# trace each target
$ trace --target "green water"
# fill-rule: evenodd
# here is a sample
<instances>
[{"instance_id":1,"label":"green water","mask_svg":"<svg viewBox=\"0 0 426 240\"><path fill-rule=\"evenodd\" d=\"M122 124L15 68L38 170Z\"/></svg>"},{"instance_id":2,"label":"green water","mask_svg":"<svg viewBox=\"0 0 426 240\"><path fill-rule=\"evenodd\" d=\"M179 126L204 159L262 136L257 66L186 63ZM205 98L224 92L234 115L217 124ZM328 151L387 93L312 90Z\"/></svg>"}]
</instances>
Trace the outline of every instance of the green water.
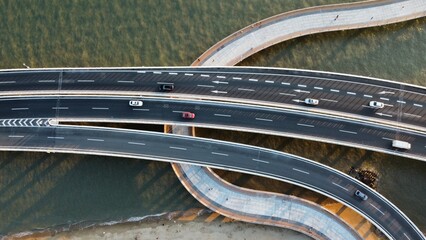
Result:
<instances>
[{"instance_id":1,"label":"green water","mask_svg":"<svg viewBox=\"0 0 426 240\"><path fill-rule=\"evenodd\" d=\"M23 62L32 67L158 66L189 65L203 52L218 41L241 28L264 18L289 10L329 3L350 2L339 0L255 0L233 1L223 0L209 1L181 0L171 1L65 0L0 0L0 68L21 68ZM201 206L181 186L168 164L129 159L59 154L23 153L0 153L0 234L84 221L109 221ZM425 33L426 23L424 19L379 28L322 34L297 39L283 43L262 52L245 61L242 65L289 67L343 72L403 81L426 85L426 38ZM361 163L376 169L382 174L379 191L388 197L422 228L426 229L425 205L420 199L425 198L425 163L352 149L296 140L265 137L258 139L257 135L239 136L247 140L256 139L252 144L271 142L268 146L300 154L343 170L349 164ZM310 149L318 149L321 154L309 153ZM216 132L210 132L206 135L216 136Z\"/></svg>"}]
</instances>

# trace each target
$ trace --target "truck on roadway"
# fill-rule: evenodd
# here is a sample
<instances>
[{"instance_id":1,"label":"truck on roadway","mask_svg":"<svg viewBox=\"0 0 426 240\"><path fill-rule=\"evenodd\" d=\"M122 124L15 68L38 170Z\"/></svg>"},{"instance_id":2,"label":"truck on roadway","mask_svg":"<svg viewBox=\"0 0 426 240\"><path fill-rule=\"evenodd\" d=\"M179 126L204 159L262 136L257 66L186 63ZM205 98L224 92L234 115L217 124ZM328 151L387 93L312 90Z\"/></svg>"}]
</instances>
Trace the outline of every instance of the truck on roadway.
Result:
<instances>
[{"instance_id":1,"label":"truck on roadway","mask_svg":"<svg viewBox=\"0 0 426 240\"><path fill-rule=\"evenodd\" d=\"M397 148L401 149L408 150L411 148L411 144L407 142L398 140L393 140L392 142L392 146L393 148Z\"/></svg>"}]
</instances>

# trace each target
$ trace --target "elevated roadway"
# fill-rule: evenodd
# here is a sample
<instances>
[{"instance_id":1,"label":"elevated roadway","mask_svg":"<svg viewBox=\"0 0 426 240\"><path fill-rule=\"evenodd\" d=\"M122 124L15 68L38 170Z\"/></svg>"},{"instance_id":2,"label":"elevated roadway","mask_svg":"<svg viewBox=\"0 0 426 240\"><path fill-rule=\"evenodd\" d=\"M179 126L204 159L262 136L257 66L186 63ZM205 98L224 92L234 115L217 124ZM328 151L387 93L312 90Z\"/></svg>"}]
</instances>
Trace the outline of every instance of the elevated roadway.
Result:
<instances>
[{"instance_id":1,"label":"elevated roadway","mask_svg":"<svg viewBox=\"0 0 426 240\"><path fill-rule=\"evenodd\" d=\"M23 151L61 152L68 153L104 155L148 159L192 164L236 171L258 175L288 182L305 187L345 203L372 221L388 236L394 239L425 239L419 229L395 206L378 193L356 180L338 171L323 165L300 157L271 150L239 144L208 139L187 137L140 131L89 127L63 126L48 126L44 127L0 127L0 150ZM369 195L368 200L362 201L354 197L353 192L358 189Z\"/></svg>"}]
</instances>

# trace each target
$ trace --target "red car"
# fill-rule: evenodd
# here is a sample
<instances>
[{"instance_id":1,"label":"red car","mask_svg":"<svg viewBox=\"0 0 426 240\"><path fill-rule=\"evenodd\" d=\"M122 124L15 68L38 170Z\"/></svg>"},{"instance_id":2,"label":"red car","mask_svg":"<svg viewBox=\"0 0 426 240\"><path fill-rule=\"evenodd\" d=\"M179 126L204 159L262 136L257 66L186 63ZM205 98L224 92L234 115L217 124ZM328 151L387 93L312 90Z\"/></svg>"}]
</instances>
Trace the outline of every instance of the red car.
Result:
<instances>
[{"instance_id":1,"label":"red car","mask_svg":"<svg viewBox=\"0 0 426 240\"><path fill-rule=\"evenodd\" d=\"M193 119L195 118L195 114L191 112L182 112L182 118L187 119Z\"/></svg>"}]
</instances>

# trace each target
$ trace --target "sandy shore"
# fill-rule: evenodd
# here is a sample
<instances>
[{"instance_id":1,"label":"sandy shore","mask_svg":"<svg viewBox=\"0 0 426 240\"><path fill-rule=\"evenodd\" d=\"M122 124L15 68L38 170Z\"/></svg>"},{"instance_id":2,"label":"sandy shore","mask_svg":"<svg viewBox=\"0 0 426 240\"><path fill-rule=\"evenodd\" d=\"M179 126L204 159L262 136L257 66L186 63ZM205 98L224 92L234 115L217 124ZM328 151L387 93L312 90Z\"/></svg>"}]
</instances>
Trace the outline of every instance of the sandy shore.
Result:
<instances>
[{"instance_id":1,"label":"sandy shore","mask_svg":"<svg viewBox=\"0 0 426 240\"><path fill-rule=\"evenodd\" d=\"M59 233L53 236L29 236L19 239L33 240L56 239L60 240L73 239L77 240L106 239L159 239L163 240L172 239L186 239L190 240L209 239L213 240L234 239L257 240L262 239L310 240L310 238L300 233L291 230L279 228L239 222L225 222L221 219L208 222L196 219L193 221L169 220L165 219L139 223L127 223L117 224L110 226L98 226L98 227Z\"/></svg>"}]
</instances>

